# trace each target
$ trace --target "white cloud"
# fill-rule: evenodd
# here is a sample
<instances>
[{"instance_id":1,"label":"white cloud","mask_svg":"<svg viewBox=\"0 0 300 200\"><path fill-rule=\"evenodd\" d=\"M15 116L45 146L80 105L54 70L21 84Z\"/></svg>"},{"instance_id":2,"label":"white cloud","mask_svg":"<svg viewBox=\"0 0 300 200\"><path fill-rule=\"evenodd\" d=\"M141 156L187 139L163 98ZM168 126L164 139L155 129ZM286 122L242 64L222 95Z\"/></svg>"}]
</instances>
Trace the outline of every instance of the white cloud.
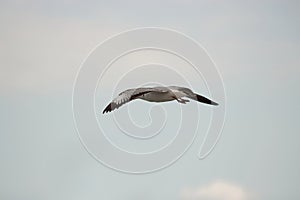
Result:
<instances>
[{"instance_id":1,"label":"white cloud","mask_svg":"<svg viewBox=\"0 0 300 200\"><path fill-rule=\"evenodd\" d=\"M181 193L181 199L186 200L246 200L250 197L249 196L245 189L238 185L224 181L219 180L211 183L207 185L198 187L188 187L183 189Z\"/></svg>"}]
</instances>

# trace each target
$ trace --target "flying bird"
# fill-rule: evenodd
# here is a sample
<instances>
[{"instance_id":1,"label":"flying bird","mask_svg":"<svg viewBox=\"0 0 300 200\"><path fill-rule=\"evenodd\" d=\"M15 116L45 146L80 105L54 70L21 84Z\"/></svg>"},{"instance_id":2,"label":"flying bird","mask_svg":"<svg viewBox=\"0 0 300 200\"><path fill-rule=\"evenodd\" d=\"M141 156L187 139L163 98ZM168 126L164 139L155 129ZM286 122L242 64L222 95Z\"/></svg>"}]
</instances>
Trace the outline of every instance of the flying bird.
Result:
<instances>
[{"instance_id":1,"label":"flying bird","mask_svg":"<svg viewBox=\"0 0 300 200\"><path fill-rule=\"evenodd\" d=\"M104 114L105 113L110 112L131 101L136 99L140 99L151 102L164 102L176 100L179 103L185 104L190 101L187 99L183 99L184 97L203 103L211 105L217 105L219 104L201 95L194 93L191 89L183 87L174 86L170 86L168 87L144 87L132 89L128 89L122 92L110 103L105 108L102 113Z\"/></svg>"}]
</instances>

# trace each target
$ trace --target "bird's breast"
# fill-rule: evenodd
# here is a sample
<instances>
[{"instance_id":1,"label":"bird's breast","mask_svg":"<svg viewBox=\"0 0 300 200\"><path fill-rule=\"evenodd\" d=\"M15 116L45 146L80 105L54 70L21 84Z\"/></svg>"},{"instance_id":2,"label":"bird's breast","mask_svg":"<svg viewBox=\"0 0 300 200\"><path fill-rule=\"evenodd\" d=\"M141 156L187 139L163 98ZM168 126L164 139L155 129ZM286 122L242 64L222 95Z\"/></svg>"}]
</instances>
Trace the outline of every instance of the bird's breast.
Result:
<instances>
[{"instance_id":1,"label":"bird's breast","mask_svg":"<svg viewBox=\"0 0 300 200\"><path fill-rule=\"evenodd\" d=\"M157 102L163 102L175 100L174 99L170 93L166 92L166 93L155 92L151 92L146 94L145 94L139 97L141 99L146 100L144 101Z\"/></svg>"}]
</instances>

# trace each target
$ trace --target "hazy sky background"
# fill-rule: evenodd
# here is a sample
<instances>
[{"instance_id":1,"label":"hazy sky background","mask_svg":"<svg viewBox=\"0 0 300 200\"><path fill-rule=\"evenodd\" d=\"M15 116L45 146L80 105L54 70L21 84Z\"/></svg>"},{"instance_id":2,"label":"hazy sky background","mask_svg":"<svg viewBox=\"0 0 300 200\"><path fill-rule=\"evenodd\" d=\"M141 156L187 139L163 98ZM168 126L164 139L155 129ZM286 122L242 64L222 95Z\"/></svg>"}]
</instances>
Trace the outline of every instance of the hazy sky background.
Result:
<instances>
[{"instance_id":1,"label":"hazy sky background","mask_svg":"<svg viewBox=\"0 0 300 200\"><path fill-rule=\"evenodd\" d=\"M300 5L298 1L177 1L112 1L108 2L94 1L0 1L0 8L0 96L1 118L0 135L0 198L17 200L60 199L166 199L229 199L233 200L256 199L266 200L287 199L300 199L299 118L300 104L299 85ZM199 146L193 145L186 155L168 169L152 174L138 176L119 173L105 167L92 158L83 148L76 134L72 117L71 97L73 83L80 64L94 47L108 37L121 31L142 26L166 27L180 31L194 38L205 47L218 66L224 80L227 98L227 117L221 140L214 151L207 159L199 161L196 156Z\"/></svg>"}]
</instances>

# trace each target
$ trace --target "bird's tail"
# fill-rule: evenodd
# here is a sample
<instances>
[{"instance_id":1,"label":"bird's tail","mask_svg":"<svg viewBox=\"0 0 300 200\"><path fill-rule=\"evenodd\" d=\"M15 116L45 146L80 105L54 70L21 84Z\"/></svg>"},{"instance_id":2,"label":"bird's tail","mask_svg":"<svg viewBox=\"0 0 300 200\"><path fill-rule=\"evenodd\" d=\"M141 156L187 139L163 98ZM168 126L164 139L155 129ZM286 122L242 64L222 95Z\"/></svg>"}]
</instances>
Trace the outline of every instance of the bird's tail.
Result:
<instances>
[{"instance_id":1,"label":"bird's tail","mask_svg":"<svg viewBox=\"0 0 300 200\"><path fill-rule=\"evenodd\" d=\"M194 95L188 97L196 101L207 104L211 105L215 105L215 106L219 104L201 95L194 93Z\"/></svg>"}]
</instances>

